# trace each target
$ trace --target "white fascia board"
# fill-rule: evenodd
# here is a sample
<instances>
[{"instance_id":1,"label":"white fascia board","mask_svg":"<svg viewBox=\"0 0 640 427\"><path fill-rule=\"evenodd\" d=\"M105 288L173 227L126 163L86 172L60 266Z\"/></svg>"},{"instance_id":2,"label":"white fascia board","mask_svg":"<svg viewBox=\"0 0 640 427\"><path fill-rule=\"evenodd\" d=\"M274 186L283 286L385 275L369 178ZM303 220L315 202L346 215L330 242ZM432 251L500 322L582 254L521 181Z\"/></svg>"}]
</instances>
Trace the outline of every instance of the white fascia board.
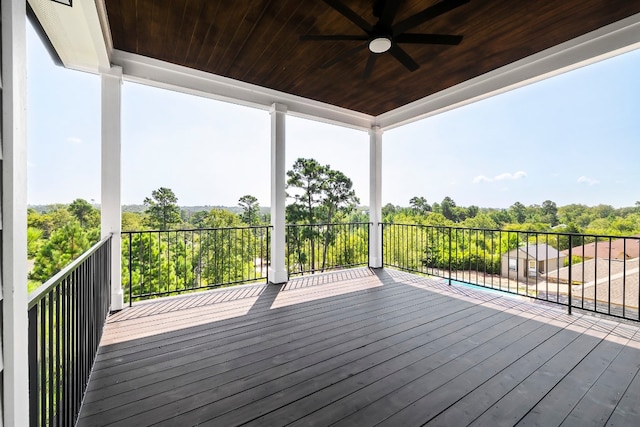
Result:
<instances>
[{"instance_id":1,"label":"white fascia board","mask_svg":"<svg viewBox=\"0 0 640 427\"><path fill-rule=\"evenodd\" d=\"M426 118L557 75L633 50L640 48L640 13L533 55L407 105L377 116L375 124L386 130Z\"/></svg>"},{"instance_id":2,"label":"white fascia board","mask_svg":"<svg viewBox=\"0 0 640 427\"><path fill-rule=\"evenodd\" d=\"M29 3L41 25L66 68L94 73L110 69L108 46L110 42L110 36L105 38L105 34L109 34L108 28L103 30L102 26L105 22L99 15L99 6L103 4L94 0L74 0L71 7L48 0L29 0ZM105 12L101 8L100 13Z\"/></svg>"},{"instance_id":3,"label":"white fascia board","mask_svg":"<svg viewBox=\"0 0 640 427\"><path fill-rule=\"evenodd\" d=\"M274 103L287 105L287 114L295 116L364 131L368 131L375 119L373 116L313 100L266 88L248 83L135 54L114 49L112 56L112 64L122 67L124 80L218 100L251 107L269 110Z\"/></svg>"},{"instance_id":4,"label":"white fascia board","mask_svg":"<svg viewBox=\"0 0 640 427\"><path fill-rule=\"evenodd\" d=\"M100 26L102 34L102 40L106 55L110 65L110 59L112 55L113 51L113 43L106 7L104 0L95 0L96 11Z\"/></svg>"}]
</instances>

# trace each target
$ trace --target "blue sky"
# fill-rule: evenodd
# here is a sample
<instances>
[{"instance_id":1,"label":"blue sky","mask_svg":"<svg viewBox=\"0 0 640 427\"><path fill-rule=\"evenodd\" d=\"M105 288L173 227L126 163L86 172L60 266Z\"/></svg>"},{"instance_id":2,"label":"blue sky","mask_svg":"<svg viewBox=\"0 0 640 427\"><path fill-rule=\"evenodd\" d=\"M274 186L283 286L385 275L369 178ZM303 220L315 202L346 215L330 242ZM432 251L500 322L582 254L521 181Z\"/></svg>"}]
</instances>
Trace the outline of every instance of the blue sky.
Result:
<instances>
[{"instance_id":1,"label":"blue sky","mask_svg":"<svg viewBox=\"0 0 640 427\"><path fill-rule=\"evenodd\" d=\"M640 115L640 49L584 68L386 132L383 136L383 202L406 206L411 196L424 196L431 203L450 195L459 205L505 208L518 201L526 205L552 200L560 206L571 203L631 206L640 199ZM123 204L140 204L156 187L171 187L182 205L236 205L241 195L254 194L262 206L269 206L269 159L270 121L268 112L125 82L123 89ZM100 77L54 66L34 32L28 27L28 200L30 204L67 203L78 197L100 202ZM363 204L368 204L368 134L359 131L296 118L287 117L287 166L300 157L311 157L349 175Z\"/></svg>"}]
</instances>

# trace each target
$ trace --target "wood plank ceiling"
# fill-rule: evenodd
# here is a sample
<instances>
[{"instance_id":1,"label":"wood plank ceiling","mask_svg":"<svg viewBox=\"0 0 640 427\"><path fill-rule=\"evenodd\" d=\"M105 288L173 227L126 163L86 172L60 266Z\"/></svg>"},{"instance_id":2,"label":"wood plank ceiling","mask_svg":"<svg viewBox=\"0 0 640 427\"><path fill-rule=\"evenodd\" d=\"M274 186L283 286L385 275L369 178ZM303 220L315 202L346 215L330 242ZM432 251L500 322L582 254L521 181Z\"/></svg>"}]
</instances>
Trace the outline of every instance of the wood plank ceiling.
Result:
<instances>
[{"instance_id":1,"label":"wood plank ceiling","mask_svg":"<svg viewBox=\"0 0 640 427\"><path fill-rule=\"evenodd\" d=\"M363 80L363 73L370 53L363 41L301 41L300 36L306 34L364 34L357 26L320 0L105 0L115 48L316 100L375 116L424 97L640 12L640 0L473 0L412 29L412 33L462 34L464 38L458 46L406 44L402 46L421 67L411 73L388 53L379 55L371 76ZM393 21L398 22L439 2L435 0L403 0ZM372 12L372 1L342 0L345 4L371 24L377 21ZM356 48L354 52L329 67L320 67L341 53Z\"/></svg>"}]
</instances>

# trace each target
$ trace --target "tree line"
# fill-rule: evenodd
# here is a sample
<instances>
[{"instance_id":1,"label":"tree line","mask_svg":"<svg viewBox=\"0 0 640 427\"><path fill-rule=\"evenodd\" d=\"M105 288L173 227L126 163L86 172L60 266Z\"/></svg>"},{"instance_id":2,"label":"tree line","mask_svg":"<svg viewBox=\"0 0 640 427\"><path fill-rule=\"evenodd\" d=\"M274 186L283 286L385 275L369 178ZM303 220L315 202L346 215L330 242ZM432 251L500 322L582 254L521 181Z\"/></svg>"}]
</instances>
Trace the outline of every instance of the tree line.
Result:
<instances>
[{"instance_id":1,"label":"tree line","mask_svg":"<svg viewBox=\"0 0 640 427\"><path fill-rule=\"evenodd\" d=\"M452 198L447 196L440 202L428 203L426 198L419 196L410 198L408 207L404 207L388 204L382 208L383 221L391 223L406 223L488 229L589 234L598 235L627 236L640 234L640 200L632 207L615 208L604 204L591 207L583 204L572 204L558 207L554 201L546 200L541 205L535 204L527 206L517 201L507 209L483 208L474 205L468 207L458 206Z\"/></svg>"},{"instance_id":2,"label":"tree line","mask_svg":"<svg viewBox=\"0 0 640 427\"><path fill-rule=\"evenodd\" d=\"M203 278L215 282L236 282L247 276L255 261L249 258L248 245L256 245L257 236L243 232L218 234L217 243L201 238L202 234L184 233L172 246L167 233L159 234L135 235L130 243L123 240L123 262L127 262L130 254L145 254L147 259L132 266L132 272L123 264L123 282L129 280L129 272L133 276L144 274L147 279L145 293L160 288L162 281L173 282L179 287ZM28 213L29 258L33 264L29 274L30 290L47 280L100 239L100 211L83 199L78 199L68 205L53 205L41 212L31 208ZM359 200L354 193L352 181L344 174L314 160L300 158L287 173L287 195L290 201L286 208L287 224L302 224L368 222L368 216L358 206ZM238 199L239 214L223 208L192 212L179 207L178 198L170 188L160 187L143 200L144 212L122 212L122 231L230 229L266 225L270 222L269 214L261 214L261 208L255 195L244 195ZM297 254L288 254L289 258L298 261L300 269L314 269L327 259L331 246L341 238L336 232L302 227L288 237L298 240ZM226 258L225 263L202 265L202 254L214 253L217 259ZM164 253L171 253L171 259L162 259ZM261 244L267 245L263 235ZM195 262L194 253L200 255ZM266 255L266 248L260 250Z\"/></svg>"},{"instance_id":3,"label":"tree line","mask_svg":"<svg viewBox=\"0 0 640 427\"><path fill-rule=\"evenodd\" d=\"M558 207L554 201L546 200L540 205L524 205L518 201L506 209L483 208L476 206L458 206L451 196L430 204L422 195L410 198L406 207L387 204L382 209L383 222L392 223L528 231L549 231L613 235L640 235L640 201L636 206L616 209L608 205L589 206L577 204ZM100 210L82 198L68 205L52 205L40 212L30 207L28 214L28 257L32 264L29 274L30 291L48 279L100 239ZM312 159L299 158L287 173L287 190L286 223L298 225L369 222L367 208L361 206L350 179L343 173ZM228 237L215 247L200 238L186 238L184 234L171 260L157 261L155 265L136 265L136 269L156 278L151 286L159 287L162 280L173 281L183 287L208 275L211 281L235 282L255 269L255 260L245 256L232 256L229 248L249 255L246 245L267 244L264 237ZM179 208L177 197L171 189L161 186L144 199L142 212L122 212L122 231L234 228L267 225L270 221L269 214L263 214L257 198L249 194L239 197L236 213L223 208L194 211ZM367 248L367 234L360 231L346 235L337 227L297 227L288 230L289 252L287 256L292 271L322 271L329 257L347 262L354 257L346 252L351 247ZM133 251L159 254L165 252L170 242L161 237L139 237L132 244ZM200 256L197 262L191 254L204 252L235 259L236 265L225 264L226 274L210 262L204 269ZM436 259L442 248L413 248L426 259ZM127 260L129 248L123 241L123 261ZM123 280L128 280L129 272L123 270Z\"/></svg>"}]
</instances>

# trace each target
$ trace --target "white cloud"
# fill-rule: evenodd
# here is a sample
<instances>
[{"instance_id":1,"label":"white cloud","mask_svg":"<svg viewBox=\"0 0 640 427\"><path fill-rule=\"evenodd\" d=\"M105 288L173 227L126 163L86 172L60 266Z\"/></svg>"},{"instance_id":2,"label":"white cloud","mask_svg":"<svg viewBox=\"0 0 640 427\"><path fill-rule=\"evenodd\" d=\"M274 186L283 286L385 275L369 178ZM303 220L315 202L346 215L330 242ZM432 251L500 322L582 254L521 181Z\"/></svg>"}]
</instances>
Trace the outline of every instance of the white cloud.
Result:
<instances>
[{"instance_id":1,"label":"white cloud","mask_svg":"<svg viewBox=\"0 0 640 427\"><path fill-rule=\"evenodd\" d=\"M588 176L580 176L577 180L578 183L584 183L590 186L596 185L600 183L600 181L596 179L587 177Z\"/></svg>"},{"instance_id":2,"label":"white cloud","mask_svg":"<svg viewBox=\"0 0 640 427\"><path fill-rule=\"evenodd\" d=\"M68 137L67 139L67 143L68 142L76 144L81 144L83 142L82 139L81 139L77 137Z\"/></svg>"},{"instance_id":3,"label":"white cloud","mask_svg":"<svg viewBox=\"0 0 640 427\"><path fill-rule=\"evenodd\" d=\"M484 175L479 175L475 177L472 181L473 183L488 182L500 181L507 180L517 180L526 177L527 175L525 171L519 171L512 173L506 172L495 176L491 178Z\"/></svg>"},{"instance_id":4,"label":"white cloud","mask_svg":"<svg viewBox=\"0 0 640 427\"><path fill-rule=\"evenodd\" d=\"M473 180L473 183L488 182L492 181L491 180L491 179L483 175L478 175L480 176L476 176Z\"/></svg>"}]
</instances>

